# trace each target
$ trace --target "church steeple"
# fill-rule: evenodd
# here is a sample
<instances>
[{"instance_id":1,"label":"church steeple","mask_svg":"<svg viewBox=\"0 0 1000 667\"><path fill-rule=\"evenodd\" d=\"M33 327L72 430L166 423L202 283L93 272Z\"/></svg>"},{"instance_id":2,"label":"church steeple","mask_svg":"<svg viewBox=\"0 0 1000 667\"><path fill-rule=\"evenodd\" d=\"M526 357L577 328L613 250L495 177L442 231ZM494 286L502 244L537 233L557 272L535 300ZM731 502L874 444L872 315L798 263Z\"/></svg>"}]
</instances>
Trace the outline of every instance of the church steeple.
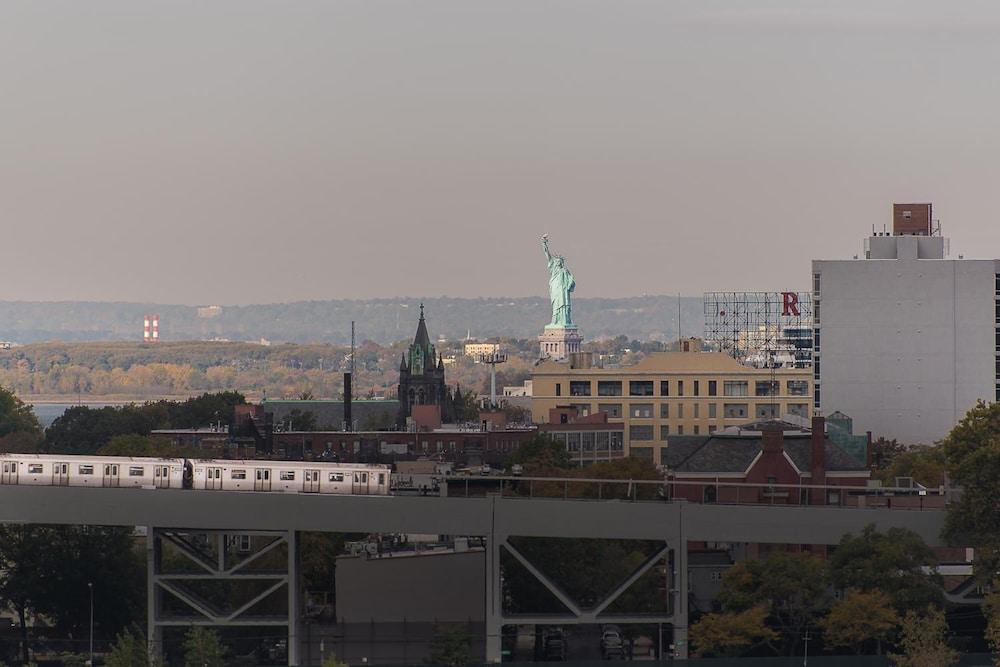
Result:
<instances>
[{"instance_id":1,"label":"church steeple","mask_svg":"<svg viewBox=\"0 0 1000 667\"><path fill-rule=\"evenodd\" d=\"M424 317L424 306L422 302L420 305L420 315L417 329L413 344L425 350L431 345Z\"/></svg>"}]
</instances>

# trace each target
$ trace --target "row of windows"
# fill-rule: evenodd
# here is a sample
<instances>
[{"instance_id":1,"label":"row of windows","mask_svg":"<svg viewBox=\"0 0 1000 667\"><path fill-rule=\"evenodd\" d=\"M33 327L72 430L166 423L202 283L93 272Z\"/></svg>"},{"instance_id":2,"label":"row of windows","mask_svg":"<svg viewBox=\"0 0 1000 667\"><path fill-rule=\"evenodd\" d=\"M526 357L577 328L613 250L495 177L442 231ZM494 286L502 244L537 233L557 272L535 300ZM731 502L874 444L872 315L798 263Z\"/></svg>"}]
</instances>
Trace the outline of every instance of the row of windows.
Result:
<instances>
[{"instance_id":1,"label":"row of windows","mask_svg":"<svg viewBox=\"0 0 1000 667\"><path fill-rule=\"evenodd\" d=\"M601 431L593 432L558 433L551 434L555 440L566 446L567 450L572 452L585 451L623 451L623 434L619 431Z\"/></svg>"},{"instance_id":2,"label":"row of windows","mask_svg":"<svg viewBox=\"0 0 1000 667\"><path fill-rule=\"evenodd\" d=\"M597 396L604 397L623 396L624 382L619 380L597 380ZM685 397L685 380L672 381L662 379L658 396L667 397L672 396ZM654 396L654 380L630 380L628 384L629 396ZM750 381L723 381L723 396L749 396ZM569 395L573 397L585 397L593 395L593 382L589 380L570 380L569 385ZM781 381L758 381L754 381L754 396L772 396L780 394ZM808 380L788 380L786 384L787 395L808 395ZM718 382L714 380L706 381L707 389L707 396L718 396ZM692 391L691 396L701 396L702 381L694 380L688 382ZM562 396L562 385L558 382L555 386L555 396ZM675 393L671 394L671 384Z\"/></svg>"},{"instance_id":3,"label":"row of windows","mask_svg":"<svg viewBox=\"0 0 1000 667\"><path fill-rule=\"evenodd\" d=\"M669 403L659 405L659 419L684 419L689 417L695 419L706 418L710 419L717 418L719 411L717 403L709 403L704 411L699 403L686 406L682 403L678 403L672 409ZM746 418L750 413L749 403L723 403L722 408L723 417L727 419ZM628 417L634 419L653 419L656 413L654 404L648 403L628 405ZM754 405L754 414L756 418L769 419L780 417L781 405L772 403L759 403ZM619 403L599 403L597 407L598 411L607 413L610 419L623 418L623 405ZM789 413L803 417L808 417L808 403L789 403L786 408ZM582 417L591 413L591 404L571 404Z\"/></svg>"},{"instance_id":4,"label":"row of windows","mask_svg":"<svg viewBox=\"0 0 1000 667\"><path fill-rule=\"evenodd\" d=\"M630 442L654 441L654 433L654 427L650 425L632 425L629 430ZM684 425L678 425L674 429L669 425L662 425L659 430L660 434L660 440L666 440L672 435L682 436L687 435ZM701 430L700 425L693 425L690 435L701 435ZM710 423L707 427L707 434L714 433L717 429L717 425Z\"/></svg>"}]
</instances>

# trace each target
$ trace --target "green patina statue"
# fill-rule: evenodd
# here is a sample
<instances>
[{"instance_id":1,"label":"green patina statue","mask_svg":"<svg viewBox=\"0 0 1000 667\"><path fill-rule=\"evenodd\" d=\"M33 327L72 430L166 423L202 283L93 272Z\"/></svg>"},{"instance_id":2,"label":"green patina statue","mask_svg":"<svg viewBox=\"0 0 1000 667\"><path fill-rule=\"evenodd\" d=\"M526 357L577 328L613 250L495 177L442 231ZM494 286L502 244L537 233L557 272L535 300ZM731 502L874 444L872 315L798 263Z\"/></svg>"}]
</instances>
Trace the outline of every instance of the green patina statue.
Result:
<instances>
[{"instance_id":1,"label":"green patina statue","mask_svg":"<svg viewBox=\"0 0 1000 667\"><path fill-rule=\"evenodd\" d=\"M567 267L563 256L553 256L549 249L548 235L544 234L542 238L542 245L548 262L549 278L549 289L552 312L551 323L545 328L569 328L574 327L571 312L571 299L570 294L575 290L575 280Z\"/></svg>"}]
</instances>

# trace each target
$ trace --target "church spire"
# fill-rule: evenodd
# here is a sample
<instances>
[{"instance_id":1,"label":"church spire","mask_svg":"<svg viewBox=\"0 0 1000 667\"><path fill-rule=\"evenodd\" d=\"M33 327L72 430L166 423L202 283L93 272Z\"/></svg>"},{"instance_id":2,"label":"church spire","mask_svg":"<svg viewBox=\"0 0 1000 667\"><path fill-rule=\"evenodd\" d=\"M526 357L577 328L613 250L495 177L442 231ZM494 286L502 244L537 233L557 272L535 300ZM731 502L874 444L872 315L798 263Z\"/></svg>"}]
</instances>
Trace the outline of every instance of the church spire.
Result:
<instances>
[{"instance_id":1,"label":"church spire","mask_svg":"<svg viewBox=\"0 0 1000 667\"><path fill-rule=\"evenodd\" d=\"M416 333L413 344L423 349L427 350L431 344L427 330L424 315L424 307L422 302L420 305L420 317Z\"/></svg>"}]
</instances>

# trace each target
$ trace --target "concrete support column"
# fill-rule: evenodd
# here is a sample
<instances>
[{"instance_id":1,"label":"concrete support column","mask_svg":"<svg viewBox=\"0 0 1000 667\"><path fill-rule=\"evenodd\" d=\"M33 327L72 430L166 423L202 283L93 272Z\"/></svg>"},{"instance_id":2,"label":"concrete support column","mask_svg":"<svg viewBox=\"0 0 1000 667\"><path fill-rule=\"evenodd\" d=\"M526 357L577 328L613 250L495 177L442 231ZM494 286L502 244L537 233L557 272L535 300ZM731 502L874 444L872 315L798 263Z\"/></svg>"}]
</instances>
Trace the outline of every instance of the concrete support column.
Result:
<instances>
[{"instance_id":1,"label":"concrete support column","mask_svg":"<svg viewBox=\"0 0 1000 667\"><path fill-rule=\"evenodd\" d=\"M498 534L495 524L495 507L494 510L491 531L487 538L486 558L485 625L485 658L487 663L500 663L502 658L502 644L501 640L503 624L502 595L502 584L500 564L500 553L501 543L506 538ZM493 497L492 501L495 505L497 499Z\"/></svg>"},{"instance_id":2,"label":"concrete support column","mask_svg":"<svg viewBox=\"0 0 1000 667\"><path fill-rule=\"evenodd\" d=\"M674 646L674 658L678 660L686 660L689 654L688 637L688 598L688 547L686 533L684 529L684 513L682 507L677 529L674 539L675 594L673 642Z\"/></svg>"},{"instance_id":3,"label":"concrete support column","mask_svg":"<svg viewBox=\"0 0 1000 667\"><path fill-rule=\"evenodd\" d=\"M156 529L151 526L147 526L146 543L147 577L147 645L148 653L152 662L156 664L161 664L163 655L162 629L156 622L159 605L159 588L156 584L155 576L159 571L159 550L158 535Z\"/></svg>"}]
</instances>

